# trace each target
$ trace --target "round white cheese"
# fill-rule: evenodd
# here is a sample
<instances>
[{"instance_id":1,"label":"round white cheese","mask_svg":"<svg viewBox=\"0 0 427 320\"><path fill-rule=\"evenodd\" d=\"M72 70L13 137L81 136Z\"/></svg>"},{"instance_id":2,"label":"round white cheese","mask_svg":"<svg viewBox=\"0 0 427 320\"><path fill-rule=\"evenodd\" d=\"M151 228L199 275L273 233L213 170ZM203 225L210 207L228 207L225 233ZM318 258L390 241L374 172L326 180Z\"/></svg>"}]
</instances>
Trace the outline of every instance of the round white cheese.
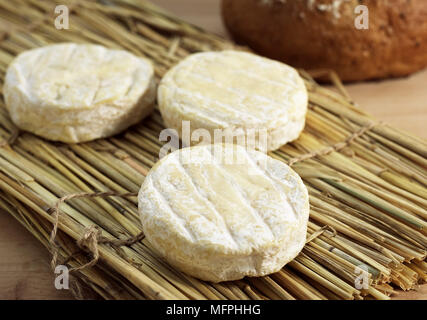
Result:
<instances>
[{"instance_id":1,"label":"round white cheese","mask_svg":"<svg viewBox=\"0 0 427 320\"><path fill-rule=\"evenodd\" d=\"M163 78L159 86L158 95L159 108L166 126L177 131L182 139L183 121L191 121L191 133L198 129L206 129L210 133L211 141L219 141L214 139L216 129L226 129L235 137L234 141L222 141L230 143L242 142L247 146L249 137L254 137L256 147L260 150L274 150L291 141L297 139L304 127L308 101L308 95L303 81L296 70L285 64L258 56L250 53L237 51L224 51L199 53L189 56L170 70ZM193 146L198 141L189 141ZM237 138L246 137L243 142Z\"/></svg>"},{"instance_id":2,"label":"round white cheese","mask_svg":"<svg viewBox=\"0 0 427 320\"><path fill-rule=\"evenodd\" d=\"M296 257L305 244L309 209L308 193L300 177L291 168L259 151L248 151L241 146L228 144L216 144L191 147L178 150L161 159L149 172L139 192L139 211L145 235L156 251L172 265L190 275L204 280L216 282L240 279L246 276L262 276L279 271L285 264Z\"/></svg>"},{"instance_id":3,"label":"round white cheese","mask_svg":"<svg viewBox=\"0 0 427 320\"><path fill-rule=\"evenodd\" d=\"M156 93L156 87L154 79L154 70L150 61L120 50L111 50L99 45L64 43L38 48L24 52L16 57L8 67L3 90L6 106L14 123L20 128L48 139L70 143L82 142L113 135L138 122L152 112Z\"/></svg>"}]
</instances>

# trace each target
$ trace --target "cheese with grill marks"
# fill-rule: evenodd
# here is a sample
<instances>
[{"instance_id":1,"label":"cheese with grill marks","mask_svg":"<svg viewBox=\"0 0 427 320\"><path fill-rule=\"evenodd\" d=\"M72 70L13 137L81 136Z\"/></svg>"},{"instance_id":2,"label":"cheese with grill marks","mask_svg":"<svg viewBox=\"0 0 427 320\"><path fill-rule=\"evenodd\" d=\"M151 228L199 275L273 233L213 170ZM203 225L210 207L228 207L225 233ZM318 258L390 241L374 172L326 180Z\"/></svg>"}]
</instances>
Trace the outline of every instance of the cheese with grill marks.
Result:
<instances>
[{"instance_id":1,"label":"cheese with grill marks","mask_svg":"<svg viewBox=\"0 0 427 320\"><path fill-rule=\"evenodd\" d=\"M153 66L149 60L135 56L128 52L120 50L111 50L98 45L66 43L62 43L25 51L12 61L7 71L3 92L7 108L14 123L20 128L48 139L70 143L82 142L113 135L138 122L152 112L156 93Z\"/></svg>"},{"instance_id":2,"label":"cheese with grill marks","mask_svg":"<svg viewBox=\"0 0 427 320\"><path fill-rule=\"evenodd\" d=\"M213 141L214 129L227 129L236 137L242 136L247 140L249 135L255 135L255 143L260 150L274 150L287 143L296 139L304 128L308 102L308 95L303 81L296 70L282 63L261 57L251 53L234 51L196 53L190 56L171 69L163 78L159 86L158 95L159 108L166 126L176 130L182 136L182 121L190 121L192 131L199 129L204 129L208 130ZM260 135L268 136L265 144ZM198 141L191 141L193 145Z\"/></svg>"},{"instance_id":3,"label":"cheese with grill marks","mask_svg":"<svg viewBox=\"0 0 427 320\"><path fill-rule=\"evenodd\" d=\"M149 172L139 192L139 211L145 235L156 251L172 265L190 275L204 280L216 282L240 279L246 276L262 276L279 271L284 265L296 257L305 244L309 207L307 190L298 174L285 164L257 151L248 151L241 146L228 144L218 144L191 147L178 150L161 159Z\"/></svg>"}]
</instances>

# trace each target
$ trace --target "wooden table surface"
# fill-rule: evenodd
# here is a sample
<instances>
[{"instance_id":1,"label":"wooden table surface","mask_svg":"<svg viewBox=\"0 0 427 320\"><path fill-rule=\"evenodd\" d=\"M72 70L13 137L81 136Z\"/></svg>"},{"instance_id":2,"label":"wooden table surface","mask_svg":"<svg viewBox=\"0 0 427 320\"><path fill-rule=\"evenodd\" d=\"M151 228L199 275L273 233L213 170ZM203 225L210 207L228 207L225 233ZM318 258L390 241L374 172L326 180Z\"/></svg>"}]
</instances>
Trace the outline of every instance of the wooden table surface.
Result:
<instances>
[{"instance_id":1,"label":"wooden table surface","mask_svg":"<svg viewBox=\"0 0 427 320\"><path fill-rule=\"evenodd\" d=\"M0 212L0 299L68 299L72 297L69 292L56 290L53 285L53 277L49 267L49 255L45 248L39 243L16 221L12 217ZM349 85L347 87L354 100L363 108L381 120L422 137L427 138L427 70L404 79ZM219 12L219 0L154 0L152 1L175 13L182 18L218 34L227 35L222 25ZM397 294L398 299L427 299L427 286L423 285L417 291Z\"/></svg>"}]
</instances>

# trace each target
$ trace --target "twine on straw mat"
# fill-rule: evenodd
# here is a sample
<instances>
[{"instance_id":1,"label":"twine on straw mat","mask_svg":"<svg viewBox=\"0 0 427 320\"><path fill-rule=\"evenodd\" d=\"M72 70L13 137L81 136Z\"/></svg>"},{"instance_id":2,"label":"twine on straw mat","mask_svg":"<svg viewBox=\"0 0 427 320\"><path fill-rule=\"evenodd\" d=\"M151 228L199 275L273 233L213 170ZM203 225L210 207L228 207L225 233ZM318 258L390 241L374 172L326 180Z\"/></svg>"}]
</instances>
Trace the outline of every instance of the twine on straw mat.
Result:
<instances>
[{"instance_id":1,"label":"twine on straw mat","mask_svg":"<svg viewBox=\"0 0 427 320\"><path fill-rule=\"evenodd\" d=\"M99 253L98 244L109 244L115 247L130 246L144 239L144 235L142 232L138 235L121 240L113 239L108 239L102 236L100 228L94 225L92 225L86 228L81 238L77 241L77 245L81 248L89 251L92 255L92 259L87 263L77 267L69 269L69 273L76 272L93 266L99 261ZM58 250L59 249L55 242L59 221L59 208L60 204L72 199L78 198L111 197L109 196L126 197L136 196L136 193L129 193L123 194L112 192L105 192L101 193L82 193L69 195L59 199L54 208L54 227L51 234L50 241L52 256L51 266L54 271L57 265ZM333 233L332 237L336 236L336 231L333 227L326 225L312 233L306 241L306 244L312 241L323 234L323 233L329 229ZM65 264L73 255L72 253L65 261Z\"/></svg>"},{"instance_id":2,"label":"twine on straw mat","mask_svg":"<svg viewBox=\"0 0 427 320\"><path fill-rule=\"evenodd\" d=\"M87 263L81 266L70 269L69 272L75 272L95 265L99 259L99 253L98 244L109 244L117 248L123 246L130 246L142 240L145 237L143 233L122 240L114 239L109 239L101 235L101 229L97 226L93 225L86 228L81 238L77 241L77 245L81 248L88 251L92 254L92 259ZM71 199L82 198L93 198L98 197L105 198L114 196L124 198L137 196L137 193L97 192L99 193L78 193L65 196L59 199L56 203L53 209L53 215L54 219L53 226L49 242L51 246L52 258L51 265L54 270L56 268L59 248L55 241L59 225L60 209L60 205ZM298 157L290 159L287 163L291 166L299 162L319 156L327 155L335 151L337 152L350 145L354 140L363 135L378 124L373 122L368 125L361 128L356 132L349 136L346 140L320 150L308 153ZM333 236L337 235L335 229L330 226L326 225L316 231L307 239L306 243L309 243L324 233L327 229L332 230ZM71 256L66 261L73 257Z\"/></svg>"},{"instance_id":3,"label":"twine on straw mat","mask_svg":"<svg viewBox=\"0 0 427 320\"><path fill-rule=\"evenodd\" d=\"M142 232L126 239L109 239L103 236L101 230L98 226L92 225L85 228L85 230L81 238L77 242L77 246L92 253L92 259L87 263L81 266L75 268L71 268L69 272L75 272L95 265L99 259L99 253L98 244L109 244L115 247L130 246L140 241L144 238L144 234ZM81 198L94 198L96 197L105 198L114 196L124 198L133 197L137 196L137 193L97 192L99 193L78 193L65 196L59 199L55 204L53 211L53 216L54 220L49 242L51 247L52 258L51 262L51 266L53 270L56 268L59 248L55 241L58 231L60 212L60 205L72 199ZM70 257L65 260L67 260L72 257Z\"/></svg>"},{"instance_id":4,"label":"twine on straw mat","mask_svg":"<svg viewBox=\"0 0 427 320\"><path fill-rule=\"evenodd\" d=\"M343 142L339 142L331 146L315 151L302 155L298 157L292 158L288 161L288 165L291 166L299 162L317 157L318 156L324 156L329 154L333 152L338 152L353 143L356 139L360 137L372 129L376 126L380 124L380 123L373 122L368 125L361 127L358 131L353 133Z\"/></svg>"},{"instance_id":5,"label":"twine on straw mat","mask_svg":"<svg viewBox=\"0 0 427 320\"><path fill-rule=\"evenodd\" d=\"M332 235L329 237L334 237L337 235L337 231L333 227L328 225L324 225L324 226L315 231L307 238L306 243L307 244L311 242L320 236L328 230L332 232Z\"/></svg>"}]
</instances>

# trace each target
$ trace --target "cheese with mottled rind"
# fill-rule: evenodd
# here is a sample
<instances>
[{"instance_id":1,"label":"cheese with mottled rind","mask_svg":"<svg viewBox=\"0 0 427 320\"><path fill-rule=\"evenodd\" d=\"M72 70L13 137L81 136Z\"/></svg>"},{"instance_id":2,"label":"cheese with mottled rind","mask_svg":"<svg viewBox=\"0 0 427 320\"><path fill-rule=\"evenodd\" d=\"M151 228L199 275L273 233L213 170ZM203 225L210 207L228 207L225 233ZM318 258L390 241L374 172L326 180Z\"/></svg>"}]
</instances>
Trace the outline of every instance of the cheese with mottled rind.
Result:
<instances>
[{"instance_id":1,"label":"cheese with mottled rind","mask_svg":"<svg viewBox=\"0 0 427 320\"><path fill-rule=\"evenodd\" d=\"M241 146L225 144L189 147L176 151L161 159L149 172L139 192L139 208L144 234L156 251L172 265L188 274L201 279L216 282L240 279L246 276L261 276L277 272L287 263L296 257L305 244L309 209L308 195L307 190L298 174L285 164L258 151L248 151Z\"/></svg>"},{"instance_id":2,"label":"cheese with mottled rind","mask_svg":"<svg viewBox=\"0 0 427 320\"><path fill-rule=\"evenodd\" d=\"M73 143L82 142L113 135L138 122L152 112L156 93L153 66L149 60L135 56L123 50L111 50L98 45L66 43L61 43L26 51L17 56L8 67L3 90L6 106L14 123L20 128L51 140Z\"/></svg>"},{"instance_id":3,"label":"cheese with mottled rind","mask_svg":"<svg viewBox=\"0 0 427 320\"><path fill-rule=\"evenodd\" d=\"M183 121L191 121L191 133L198 129L207 129L211 136L211 142L214 141L215 129L228 129L235 137L244 136L246 145L249 135L255 136L255 144L259 150L274 150L287 143L296 139L304 128L308 102L308 95L303 81L296 70L282 63L261 57L251 53L236 51L198 53L190 56L175 66L164 76L159 86L158 95L159 108L167 128L176 129L182 138L183 126ZM267 143L260 137L267 136ZM189 141L194 145L199 141Z\"/></svg>"}]
</instances>

